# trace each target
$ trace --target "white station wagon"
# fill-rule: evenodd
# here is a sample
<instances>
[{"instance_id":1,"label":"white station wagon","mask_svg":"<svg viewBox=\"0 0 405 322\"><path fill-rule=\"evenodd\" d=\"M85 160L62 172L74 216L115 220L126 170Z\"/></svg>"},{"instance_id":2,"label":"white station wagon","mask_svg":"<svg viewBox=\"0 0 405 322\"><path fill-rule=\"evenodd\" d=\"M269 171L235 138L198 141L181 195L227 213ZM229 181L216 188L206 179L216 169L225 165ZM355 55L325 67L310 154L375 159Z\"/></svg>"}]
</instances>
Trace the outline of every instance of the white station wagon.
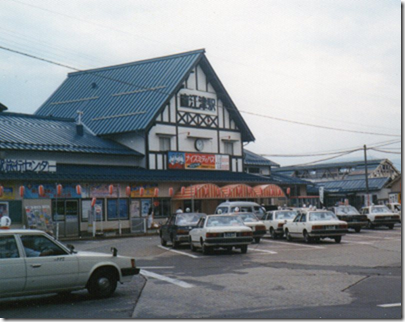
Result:
<instances>
[{"instance_id":1,"label":"white station wagon","mask_svg":"<svg viewBox=\"0 0 405 322\"><path fill-rule=\"evenodd\" d=\"M197 248L201 248L204 254L209 254L215 248L224 248L231 252L233 247L240 248L242 253L246 253L249 245L253 240L253 234L251 229L245 225L239 217L230 215L209 215L200 219L196 227L189 232L190 244L191 251L196 251Z\"/></svg>"},{"instance_id":2,"label":"white station wagon","mask_svg":"<svg viewBox=\"0 0 405 322\"><path fill-rule=\"evenodd\" d=\"M329 238L334 239L336 243L340 243L342 237L347 233L348 229L347 223L338 219L334 213L324 210L315 210L313 211L302 211L296 216L292 222L287 222L284 226L285 235L287 240L290 241L294 238L303 238L305 242L309 243L313 241L319 241L320 239Z\"/></svg>"},{"instance_id":3,"label":"white station wagon","mask_svg":"<svg viewBox=\"0 0 405 322\"><path fill-rule=\"evenodd\" d=\"M112 254L107 254L92 252L75 251L73 246L67 247L42 231L36 230L22 230L0 229L0 297L22 296L47 293L59 293L64 294L73 291L87 288L90 294L95 297L100 298L111 296L114 292L118 283L129 282L134 274L139 274L139 269L135 265L135 259L117 255L117 250L112 247Z\"/></svg>"}]
</instances>

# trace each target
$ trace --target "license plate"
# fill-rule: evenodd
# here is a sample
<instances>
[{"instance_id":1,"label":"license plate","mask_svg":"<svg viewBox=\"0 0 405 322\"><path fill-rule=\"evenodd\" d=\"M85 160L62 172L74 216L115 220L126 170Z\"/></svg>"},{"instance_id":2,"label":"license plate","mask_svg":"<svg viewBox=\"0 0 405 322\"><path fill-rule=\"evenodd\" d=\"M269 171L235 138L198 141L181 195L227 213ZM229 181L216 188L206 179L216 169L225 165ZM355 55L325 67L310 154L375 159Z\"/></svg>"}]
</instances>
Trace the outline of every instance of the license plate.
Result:
<instances>
[{"instance_id":1,"label":"license plate","mask_svg":"<svg viewBox=\"0 0 405 322\"><path fill-rule=\"evenodd\" d=\"M236 233L224 233L224 237L230 238L235 237L236 237Z\"/></svg>"},{"instance_id":2,"label":"license plate","mask_svg":"<svg viewBox=\"0 0 405 322\"><path fill-rule=\"evenodd\" d=\"M328 230L334 230L335 228L335 226L325 226L325 229Z\"/></svg>"}]
</instances>

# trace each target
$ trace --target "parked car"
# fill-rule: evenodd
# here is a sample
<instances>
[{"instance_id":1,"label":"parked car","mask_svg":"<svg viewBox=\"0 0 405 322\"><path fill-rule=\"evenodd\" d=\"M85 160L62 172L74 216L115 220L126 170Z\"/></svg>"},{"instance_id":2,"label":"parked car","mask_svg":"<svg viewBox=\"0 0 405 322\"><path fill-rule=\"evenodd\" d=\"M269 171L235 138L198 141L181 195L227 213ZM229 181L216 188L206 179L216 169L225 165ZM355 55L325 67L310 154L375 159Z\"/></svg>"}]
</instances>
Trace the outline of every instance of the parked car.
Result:
<instances>
[{"instance_id":1,"label":"parked car","mask_svg":"<svg viewBox=\"0 0 405 322\"><path fill-rule=\"evenodd\" d=\"M353 229L358 233L360 232L362 228L366 227L368 223L368 219L366 215L360 214L357 210L357 209L352 206L348 205L341 205L334 207L330 208L331 211L334 212L338 219L347 222L348 226L348 228L352 228Z\"/></svg>"},{"instance_id":2,"label":"parked car","mask_svg":"<svg viewBox=\"0 0 405 322\"><path fill-rule=\"evenodd\" d=\"M368 217L368 228L373 228L379 226L386 226L390 229L393 229L395 223L400 223L400 216L397 214L395 214L384 205L371 205L373 206L363 207L360 212Z\"/></svg>"},{"instance_id":3,"label":"parked car","mask_svg":"<svg viewBox=\"0 0 405 322\"><path fill-rule=\"evenodd\" d=\"M23 296L47 293L66 293L87 288L91 295L98 298L103 298L111 296L117 287L117 282L123 283L130 281L133 275L139 274L140 269L136 268L134 258L117 255L117 250L112 247L112 254L106 254L93 252L75 251L73 246L67 247L42 231L36 230L23 230L5 229L0 231L0 297Z\"/></svg>"},{"instance_id":4,"label":"parked car","mask_svg":"<svg viewBox=\"0 0 405 322\"><path fill-rule=\"evenodd\" d=\"M182 243L189 243L189 231L195 228L200 218L207 215L204 213L176 213L171 215L168 219L165 224L160 227L159 233L161 240L161 245L166 246L168 241L171 243L173 248L176 249Z\"/></svg>"},{"instance_id":5,"label":"parked car","mask_svg":"<svg viewBox=\"0 0 405 322\"><path fill-rule=\"evenodd\" d=\"M282 238L284 234L283 228L285 223L291 221L295 218L298 213L293 210L276 210L274 211L269 211L265 216L263 222L272 239Z\"/></svg>"},{"instance_id":6,"label":"parked car","mask_svg":"<svg viewBox=\"0 0 405 322\"><path fill-rule=\"evenodd\" d=\"M234 213L236 208L238 208L240 213L241 212L250 212L256 214L259 220L266 214L266 212L265 208L254 202L242 201L226 201L217 206L216 211L215 209L215 214L223 214Z\"/></svg>"},{"instance_id":7,"label":"parked car","mask_svg":"<svg viewBox=\"0 0 405 322\"><path fill-rule=\"evenodd\" d=\"M294 238L301 238L308 243L315 241L319 242L320 239L329 238L334 239L336 243L340 243L342 237L347 233L348 227L347 223L338 219L336 215L330 211L322 210L317 210L313 211L309 211L305 212L303 211L296 216L293 221L284 224L284 232L288 241L290 241Z\"/></svg>"},{"instance_id":8,"label":"parked car","mask_svg":"<svg viewBox=\"0 0 405 322\"><path fill-rule=\"evenodd\" d=\"M402 220L402 215L401 204L399 203L388 203L386 206L394 213L400 216L399 217L400 223Z\"/></svg>"},{"instance_id":9,"label":"parked car","mask_svg":"<svg viewBox=\"0 0 405 322\"><path fill-rule=\"evenodd\" d=\"M232 213L229 215L233 215L237 216L242 219L242 220L247 227L251 228L251 229L253 233L253 238L256 243L260 243L260 239L264 236L266 232L266 228L263 222L263 221L258 220L258 219L254 213L250 213L246 212L247 213Z\"/></svg>"},{"instance_id":10,"label":"parked car","mask_svg":"<svg viewBox=\"0 0 405 322\"><path fill-rule=\"evenodd\" d=\"M240 248L242 253L246 253L249 245L253 240L253 234L251 229L245 225L239 217L227 215L208 215L205 217L200 218L196 228L192 229L189 237L191 250L195 252L197 248L201 248L204 254L209 254L214 248L224 248L230 251L234 248Z\"/></svg>"}]
</instances>

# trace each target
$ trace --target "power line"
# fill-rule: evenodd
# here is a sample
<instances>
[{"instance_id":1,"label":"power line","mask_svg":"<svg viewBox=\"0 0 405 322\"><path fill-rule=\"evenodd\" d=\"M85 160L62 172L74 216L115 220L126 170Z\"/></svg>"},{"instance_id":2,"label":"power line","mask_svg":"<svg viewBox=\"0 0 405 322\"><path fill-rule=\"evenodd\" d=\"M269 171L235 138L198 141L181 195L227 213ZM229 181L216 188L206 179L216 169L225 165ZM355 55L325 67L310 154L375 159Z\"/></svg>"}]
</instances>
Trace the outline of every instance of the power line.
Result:
<instances>
[{"instance_id":1,"label":"power line","mask_svg":"<svg viewBox=\"0 0 405 322\"><path fill-rule=\"evenodd\" d=\"M398 152L390 151L383 150L372 148L369 149L372 150L384 153L393 154L402 154L402 152Z\"/></svg>"},{"instance_id":2,"label":"power line","mask_svg":"<svg viewBox=\"0 0 405 322\"><path fill-rule=\"evenodd\" d=\"M325 126L296 121L280 118L260 114L251 112L244 111L240 110L239 112L256 116L272 119L285 122L291 123L308 126L319 128L320 128L345 132L364 134L373 135L385 136L396 137L400 137L401 135L388 134L371 132L360 131L344 129Z\"/></svg>"}]
</instances>

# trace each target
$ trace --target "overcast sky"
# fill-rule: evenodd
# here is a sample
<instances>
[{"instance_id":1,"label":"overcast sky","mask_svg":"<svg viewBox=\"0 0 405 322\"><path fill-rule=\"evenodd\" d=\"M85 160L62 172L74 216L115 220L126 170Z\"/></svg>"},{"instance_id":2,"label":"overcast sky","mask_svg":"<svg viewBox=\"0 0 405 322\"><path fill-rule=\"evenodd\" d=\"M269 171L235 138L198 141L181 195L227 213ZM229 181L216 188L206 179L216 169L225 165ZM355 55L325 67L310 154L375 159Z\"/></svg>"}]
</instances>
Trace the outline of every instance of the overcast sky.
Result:
<instances>
[{"instance_id":1,"label":"overcast sky","mask_svg":"<svg viewBox=\"0 0 405 322\"><path fill-rule=\"evenodd\" d=\"M401 2L397 0L205 0L67 0L63 1L39 0L0 0L0 46L19 51L80 69L86 69L124 63L205 48L207 57L256 138L255 143L250 143L245 147L255 153L273 155L309 154L359 148L365 144L373 146L380 142L399 141L402 137L354 133L313 127L271 119L275 118L353 131L395 135L401 135ZM33 113L59 87L71 70L0 49L0 102L8 107L10 112ZM298 158L269 156L269 159L282 165L302 164L334 156L324 155ZM400 169L401 155L368 150L368 158L389 158ZM327 162L363 159L363 152L359 151ZM378 148L400 153L400 142ZM256 116L244 112L262 115Z\"/></svg>"}]
</instances>

